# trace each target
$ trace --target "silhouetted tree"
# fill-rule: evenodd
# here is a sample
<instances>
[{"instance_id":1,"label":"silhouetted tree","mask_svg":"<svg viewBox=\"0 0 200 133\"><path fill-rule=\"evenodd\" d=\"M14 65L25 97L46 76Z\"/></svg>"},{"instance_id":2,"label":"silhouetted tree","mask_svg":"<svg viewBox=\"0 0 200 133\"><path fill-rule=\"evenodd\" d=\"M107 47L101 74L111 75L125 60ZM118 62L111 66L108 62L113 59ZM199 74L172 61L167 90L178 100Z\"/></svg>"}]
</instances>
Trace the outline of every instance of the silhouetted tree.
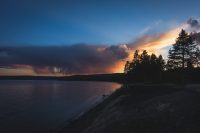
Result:
<instances>
[{"instance_id":1,"label":"silhouetted tree","mask_svg":"<svg viewBox=\"0 0 200 133\"><path fill-rule=\"evenodd\" d=\"M151 66L150 70L151 68L153 72L154 71L159 68L158 65L158 60L156 55L154 54L153 53L150 57L150 62Z\"/></svg>"},{"instance_id":2,"label":"silhouetted tree","mask_svg":"<svg viewBox=\"0 0 200 133\"><path fill-rule=\"evenodd\" d=\"M179 32L179 36L176 41L176 42L169 51L168 59L169 58L167 65L168 67L168 69L180 68L184 69L186 67L191 67L197 63L197 55L199 52L197 45L194 43L194 39L189 34L184 31L186 30L181 30L180 34Z\"/></svg>"},{"instance_id":3,"label":"silhouetted tree","mask_svg":"<svg viewBox=\"0 0 200 133\"><path fill-rule=\"evenodd\" d=\"M132 62L132 67L131 65L132 69L133 69L137 67L140 63L140 59L139 50L136 50L134 53L133 59Z\"/></svg>"},{"instance_id":4,"label":"silhouetted tree","mask_svg":"<svg viewBox=\"0 0 200 133\"><path fill-rule=\"evenodd\" d=\"M165 63L161 55L158 57L154 54L151 55L151 57L145 49L140 55L138 50L137 49L134 53L133 60L131 62L127 62L125 66L125 71L123 72L128 75L129 79L132 78L136 81L158 81L161 77L162 71L163 73Z\"/></svg>"},{"instance_id":5,"label":"silhouetted tree","mask_svg":"<svg viewBox=\"0 0 200 133\"><path fill-rule=\"evenodd\" d=\"M159 55L158 59L157 60L158 65L159 69L159 70L163 71L165 67L165 62L162 56L163 55Z\"/></svg>"},{"instance_id":6,"label":"silhouetted tree","mask_svg":"<svg viewBox=\"0 0 200 133\"><path fill-rule=\"evenodd\" d=\"M200 63L200 49L198 48L196 52L198 53L196 53L197 59L196 57L197 62L196 60L196 66L199 67L200 67L199 65Z\"/></svg>"},{"instance_id":7,"label":"silhouetted tree","mask_svg":"<svg viewBox=\"0 0 200 133\"><path fill-rule=\"evenodd\" d=\"M129 71L130 65L129 61L127 61L124 68L124 73L127 74L130 70Z\"/></svg>"}]
</instances>

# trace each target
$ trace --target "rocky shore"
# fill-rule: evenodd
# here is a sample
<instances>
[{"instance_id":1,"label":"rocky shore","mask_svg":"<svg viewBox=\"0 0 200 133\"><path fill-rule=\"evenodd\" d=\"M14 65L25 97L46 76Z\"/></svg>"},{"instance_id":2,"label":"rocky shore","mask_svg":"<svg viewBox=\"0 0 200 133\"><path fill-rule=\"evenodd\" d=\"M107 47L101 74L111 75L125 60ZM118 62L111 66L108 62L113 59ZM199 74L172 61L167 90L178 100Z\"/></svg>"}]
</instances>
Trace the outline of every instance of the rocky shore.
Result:
<instances>
[{"instance_id":1,"label":"rocky shore","mask_svg":"<svg viewBox=\"0 0 200 133\"><path fill-rule=\"evenodd\" d=\"M169 84L136 84L130 85L131 84L124 86L120 89L107 98L101 103L92 109L76 120L72 121L59 131L57 133L199 133L200 131L200 85L184 85L184 86Z\"/></svg>"}]
</instances>

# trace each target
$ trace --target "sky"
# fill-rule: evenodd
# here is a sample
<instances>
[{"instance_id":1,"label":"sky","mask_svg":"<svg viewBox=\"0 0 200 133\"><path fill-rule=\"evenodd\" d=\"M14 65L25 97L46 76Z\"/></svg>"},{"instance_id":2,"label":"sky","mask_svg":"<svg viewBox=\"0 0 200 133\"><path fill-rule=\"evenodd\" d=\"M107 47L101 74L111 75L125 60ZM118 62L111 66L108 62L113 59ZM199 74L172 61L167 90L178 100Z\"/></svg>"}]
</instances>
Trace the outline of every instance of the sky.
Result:
<instances>
[{"instance_id":1,"label":"sky","mask_svg":"<svg viewBox=\"0 0 200 133\"><path fill-rule=\"evenodd\" d=\"M200 9L199 7L200 1L196 0L189 0L187 1L177 0L94 0L0 0L0 75L40 75L51 74L56 75L101 73L122 72L124 63L129 58L135 49L145 49L158 54L162 54L167 57L166 52L170 45L175 42L176 37L182 28L190 32L195 32L199 33L199 15Z\"/></svg>"}]
</instances>

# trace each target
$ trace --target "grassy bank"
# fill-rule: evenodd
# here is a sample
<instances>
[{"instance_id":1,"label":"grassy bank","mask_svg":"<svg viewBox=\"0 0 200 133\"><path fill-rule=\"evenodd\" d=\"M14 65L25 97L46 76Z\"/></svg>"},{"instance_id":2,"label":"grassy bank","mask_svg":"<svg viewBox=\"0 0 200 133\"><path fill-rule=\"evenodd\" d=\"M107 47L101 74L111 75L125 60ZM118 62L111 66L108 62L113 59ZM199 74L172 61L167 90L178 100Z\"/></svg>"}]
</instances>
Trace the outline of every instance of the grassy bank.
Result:
<instances>
[{"instance_id":1,"label":"grassy bank","mask_svg":"<svg viewBox=\"0 0 200 133\"><path fill-rule=\"evenodd\" d=\"M136 133L168 133L166 132L175 133L196 133L200 131L200 126L199 128L200 120L200 103L199 105L200 96L198 91L199 87L198 85L195 86L193 85L182 86L165 84L159 84L155 85L149 84L136 84L134 85L129 85L122 88L114 93L103 102L95 107L78 119L69 123L68 125L59 131L59 133Z\"/></svg>"}]
</instances>

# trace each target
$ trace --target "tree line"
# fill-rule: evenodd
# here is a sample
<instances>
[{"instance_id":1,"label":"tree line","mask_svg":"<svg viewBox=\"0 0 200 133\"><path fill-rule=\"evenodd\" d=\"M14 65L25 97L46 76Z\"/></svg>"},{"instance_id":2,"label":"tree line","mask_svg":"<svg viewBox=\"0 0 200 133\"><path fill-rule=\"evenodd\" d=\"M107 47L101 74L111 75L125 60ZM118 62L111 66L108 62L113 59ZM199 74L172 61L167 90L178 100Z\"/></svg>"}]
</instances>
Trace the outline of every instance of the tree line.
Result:
<instances>
[{"instance_id":1,"label":"tree line","mask_svg":"<svg viewBox=\"0 0 200 133\"><path fill-rule=\"evenodd\" d=\"M130 82L150 82L148 81L155 82L168 81L172 79L173 79L177 82L185 82L188 78L189 77L191 81L192 79L190 78L199 78L198 75L200 75L200 71L199 67L200 61L200 52L199 47L196 42L194 36L193 38L192 34L188 34L185 30L181 30L177 39L176 40L175 44L173 44L168 53L168 58L166 62L164 60L162 56L162 55L157 56L154 54L150 54L145 50L140 53L140 51L139 50L135 50L132 61L127 61L125 65L124 72L126 76L127 81Z\"/></svg>"}]
</instances>

